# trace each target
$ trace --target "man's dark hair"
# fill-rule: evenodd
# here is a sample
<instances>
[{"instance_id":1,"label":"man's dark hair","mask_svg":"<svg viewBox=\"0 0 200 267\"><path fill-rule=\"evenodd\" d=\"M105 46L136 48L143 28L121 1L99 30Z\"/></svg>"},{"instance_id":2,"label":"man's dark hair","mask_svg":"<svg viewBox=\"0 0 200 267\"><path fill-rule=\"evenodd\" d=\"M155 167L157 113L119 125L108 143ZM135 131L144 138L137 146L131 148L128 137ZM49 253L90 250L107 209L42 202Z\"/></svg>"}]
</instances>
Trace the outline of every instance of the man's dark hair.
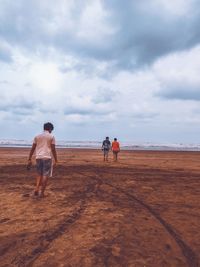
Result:
<instances>
[{"instance_id":1,"label":"man's dark hair","mask_svg":"<svg viewBox=\"0 0 200 267\"><path fill-rule=\"evenodd\" d=\"M114 138L114 141L117 141L117 138Z\"/></svg>"},{"instance_id":2,"label":"man's dark hair","mask_svg":"<svg viewBox=\"0 0 200 267\"><path fill-rule=\"evenodd\" d=\"M107 139L109 139L108 135L106 138Z\"/></svg>"},{"instance_id":3,"label":"man's dark hair","mask_svg":"<svg viewBox=\"0 0 200 267\"><path fill-rule=\"evenodd\" d=\"M44 130L51 131L53 131L54 127L52 123L48 122L44 124Z\"/></svg>"}]
</instances>

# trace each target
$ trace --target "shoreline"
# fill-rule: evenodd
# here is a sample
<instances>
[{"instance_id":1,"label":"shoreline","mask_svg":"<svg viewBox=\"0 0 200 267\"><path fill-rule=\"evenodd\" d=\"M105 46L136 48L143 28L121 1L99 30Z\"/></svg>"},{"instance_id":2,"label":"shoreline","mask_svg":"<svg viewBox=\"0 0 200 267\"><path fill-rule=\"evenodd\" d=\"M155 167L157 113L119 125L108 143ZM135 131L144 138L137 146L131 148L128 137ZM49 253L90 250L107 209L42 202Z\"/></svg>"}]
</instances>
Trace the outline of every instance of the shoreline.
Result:
<instances>
[{"instance_id":1,"label":"shoreline","mask_svg":"<svg viewBox=\"0 0 200 267\"><path fill-rule=\"evenodd\" d=\"M121 149L120 150L124 152L125 151L146 151L157 152L155 151L162 152L200 152L200 148L184 148L162 147L164 146L156 147L140 147L136 146L138 147L131 147L133 148L127 147L121 147ZM56 148L59 149L65 149L84 150L100 150L101 152L101 147L97 148L99 147L79 146L61 146L57 145ZM0 145L0 149L31 149L31 145Z\"/></svg>"}]
</instances>

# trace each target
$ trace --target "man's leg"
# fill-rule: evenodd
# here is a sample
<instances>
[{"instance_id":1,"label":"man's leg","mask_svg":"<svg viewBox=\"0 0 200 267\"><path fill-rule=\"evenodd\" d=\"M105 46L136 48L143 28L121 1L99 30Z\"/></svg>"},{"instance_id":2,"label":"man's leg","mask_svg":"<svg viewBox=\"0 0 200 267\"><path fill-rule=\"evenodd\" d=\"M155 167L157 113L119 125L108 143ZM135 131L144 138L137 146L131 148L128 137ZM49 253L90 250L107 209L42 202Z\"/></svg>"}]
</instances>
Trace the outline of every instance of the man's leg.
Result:
<instances>
[{"instance_id":1,"label":"man's leg","mask_svg":"<svg viewBox=\"0 0 200 267\"><path fill-rule=\"evenodd\" d=\"M40 159L36 159L36 168L37 172L36 181L36 186L34 191L34 195L37 196L39 192L40 187L42 184L42 163Z\"/></svg>"},{"instance_id":2,"label":"man's leg","mask_svg":"<svg viewBox=\"0 0 200 267\"><path fill-rule=\"evenodd\" d=\"M34 195L38 195L39 190L41 185L42 185L42 176L41 175L37 175L36 178L36 185L34 193Z\"/></svg>"},{"instance_id":3,"label":"man's leg","mask_svg":"<svg viewBox=\"0 0 200 267\"><path fill-rule=\"evenodd\" d=\"M108 151L106 151L106 161L108 161Z\"/></svg>"},{"instance_id":4,"label":"man's leg","mask_svg":"<svg viewBox=\"0 0 200 267\"><path fill-rule=\"evenodd\" d=\"M108 160L107 159L107 152L108 151L104 150L104 161Z\"/></svg>"},{"instance_id":5,"label":"man's leg","mask_svg":"<svg viewBox=\"0 0 200 267\"><path fill-rule=\"evenodd\" d=\"M46 159L48 160L43 160L43 171L42 182L41 195L39 196L44 197L44 193L46 188L49 176L51 176L52 170L52 160L50 159Z\"/></svg>"},{"instance_id":6,"label":"man's leg","mask_svg":"<svg viewBox=\"0 0 200 267\"><path fill-rule=\"evenodd\" d=\"M47 185L48 180L48 176L43 176L42 178L42 182L41 195L39 196L44 197L44 193Z\"/></svg>"}]
</instances>

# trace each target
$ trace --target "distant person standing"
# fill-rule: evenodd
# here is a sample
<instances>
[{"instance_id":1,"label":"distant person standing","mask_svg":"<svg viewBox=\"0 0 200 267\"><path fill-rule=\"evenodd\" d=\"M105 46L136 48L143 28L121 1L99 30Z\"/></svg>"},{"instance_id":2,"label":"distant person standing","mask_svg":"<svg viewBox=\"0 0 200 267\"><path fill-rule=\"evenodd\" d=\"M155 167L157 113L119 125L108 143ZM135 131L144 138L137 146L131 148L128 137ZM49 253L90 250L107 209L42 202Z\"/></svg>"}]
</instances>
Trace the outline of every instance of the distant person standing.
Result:
<instances>
[{"instance_id":1,"label":"distant person standing","mask_svg":"<svg viewBox=\"0 0 200 267\"><path fill-rule=\"evenodd\" d=\"M111 143L109 139L109 137L105 137L107 138L103 141L102 145L102 149L104 156L104 161L108 161L108 157L109 151L111 147Z\"/></svg>"},{"instance_id":2,"label":"distant person standing","mask_svg":"<svg viewBox=\"0 0 200 267\"><path fill-rule=\"evenodd\" d=\"M54 127L52 123L48 122L44 124L44 129L43 133L40 134L35 137L32 146L31 150L29 155L27 168L29 168L32 164L31 159L33 155L35 150L36 150L36 167L37 171L36 182L36 187L34 193L35 196L39 196L44 197L44 193L47 185L48 179L48 178L52 176L52 165L53 167L52 159L52 155L53 155L55 162L56 165L57 161L57 153L55 147L55 139L53 135L50 133L53 131ZM40 193L39 191L41 189Z\"/></svg>"},{"instance_id":3,"label":"distant person standing","mask_svg":"<svg viewBox=\"0 0 200 267\"><path fill-rule=\"evenodd\" d=\"M118 154L120 151L120 145L118 141L117 142L117 138L114 138L114 141L112 143L113 159L115 161L119 160L118 159Z\"/></svg>"}]
</instances>

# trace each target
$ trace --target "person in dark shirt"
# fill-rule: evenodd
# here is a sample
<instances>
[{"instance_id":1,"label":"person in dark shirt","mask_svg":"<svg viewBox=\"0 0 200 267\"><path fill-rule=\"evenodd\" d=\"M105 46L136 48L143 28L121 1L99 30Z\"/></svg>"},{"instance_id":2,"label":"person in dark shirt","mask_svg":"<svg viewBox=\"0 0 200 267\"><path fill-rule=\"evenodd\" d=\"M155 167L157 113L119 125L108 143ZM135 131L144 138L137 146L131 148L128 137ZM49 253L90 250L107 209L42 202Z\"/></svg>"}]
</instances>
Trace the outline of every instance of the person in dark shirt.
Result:
<instances>
[{"instance_id":1,"label":"person in dark shirt","mask_svg":"<svg viewBox=\"0 0 200 267\"><path fill-rule=\"evenodd\" d=\"M108 161L108 157L109 151L111 147L111 143L109 139L109 137L105 137L107 138L103 141L102 145L102 149L104 157L104 161Z\"/></svg>"}]
</instances>

